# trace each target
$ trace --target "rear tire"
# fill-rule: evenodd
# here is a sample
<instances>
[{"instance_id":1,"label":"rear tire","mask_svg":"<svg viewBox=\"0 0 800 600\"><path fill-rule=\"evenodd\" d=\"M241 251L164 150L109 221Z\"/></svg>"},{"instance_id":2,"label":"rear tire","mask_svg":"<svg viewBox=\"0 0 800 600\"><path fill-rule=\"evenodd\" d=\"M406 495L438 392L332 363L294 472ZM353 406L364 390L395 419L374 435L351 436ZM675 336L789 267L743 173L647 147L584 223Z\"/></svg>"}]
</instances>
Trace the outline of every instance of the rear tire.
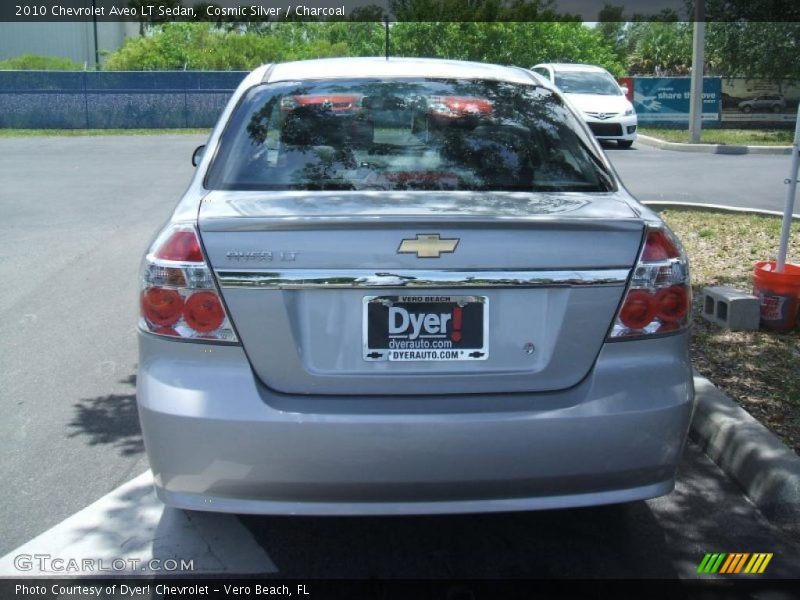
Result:
<instances>
[{"instance_id":1,"label":"rear tire","mask_svg":"<svg viewBox=\"0 0 800 600\"><path fill-rule=\"evenodd\" d=\"M630 140L618 140L617 143L618 147L623 149L627 149L631 147L634 141Z\"/></svg>"}]
</instances>

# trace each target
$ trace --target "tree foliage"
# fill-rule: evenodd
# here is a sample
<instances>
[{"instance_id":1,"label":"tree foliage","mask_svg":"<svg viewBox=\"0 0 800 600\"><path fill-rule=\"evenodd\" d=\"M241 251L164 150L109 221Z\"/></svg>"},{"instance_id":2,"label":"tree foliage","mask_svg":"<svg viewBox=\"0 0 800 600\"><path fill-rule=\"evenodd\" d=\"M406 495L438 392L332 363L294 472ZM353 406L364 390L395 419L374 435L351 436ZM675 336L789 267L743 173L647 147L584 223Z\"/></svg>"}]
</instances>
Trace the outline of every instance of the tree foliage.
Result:
<instances>
[{"instance_id":1,"label":"tree foliage","mask_svg":"<svg viewBox=\"0 0 800 600\"><path fill-rule=\"evenodd\" d=\"M0 60L0 70L43 70L74 71L84 69L82 65L67 58L27 54L4 60Z\"/></svg>"},{"instance_id":2,"label":"tree foliage","mask_svg":"<svg viewBox=\"0 0 800 600\"><path fill-rule=\"evenodd\" d=\"M407 18L390 25L390 49L393 56L433 57L491 62L528 67L538 62L581 62L602 65L616 75L688 75L691 69L692 23L679 21L675 11L663 11L656 16L626 15L621 6L607 5L600 11L596 27L589 27L566 15L556 15L553 0L436 0L393 0L392 11ZM144 35L127 40L123 47L108 56L104 67L111 70L248 70L267 62L343 56L379 56L384 54L384 28L379 7L367 5L349 19L320 22L246 22L148 23ZM705 72L711 75L800 80L800 22L752 22L730 20L706 23ZM33 62L27 56L23 68L81 68L78 64ZM552 15L552 21L530 21L533 16ZM416 19L452 19L459 14L459 21L421 21ZM721 0L707 0L712 10ZM744 0L724 0L736 6ZM465 12L476 20L464 21ZM166 5L177 0L159 0Z\"/></svg>"},{"instance_id":3,"label":"tree foliage","mask_svg":"<svg viewBox=\"0 0 800 600\"><path fill-rule=\"evenodd\" d=\"M208 23L170 23L152 27L147 35L127 40L123 47L108 57L104 67L111 70L215 69L249 69L267 62L338 56L379 56L384 54L384 25L379 22L332 21L295 23L289 22L215 26ZM491 62L527 67L542 61L587 62L604 66L616 74L623 74L623 66L612 50L607 47L598 31L573 21L553 22L401 22L390 24L390 49L393 56L433 57Z\"/></svg>"},{"instance_id":4,"label":"tree foliage","mask_svg":"<svg viewBox=\"0 0 800 600\"><path fill-rule=\"evenodd\" d=\"M783 79L800 80L800 22L716 22L707 24L706 53L707 72L730 77L737 76L752 78L767 78L775 81Z\"/></svg>"},{"instance_id":5,"label":"tree foliage","mask_svg":"<svg viewBox=\"0 0 800 600\"><path fill-rule=\"evenodd\" d=\"M784 20L769 22L752 21L764 10L764 6L751 0L706 0L705 74L732 77L764 78L773 80L800 79L800 3L794 0L789 3L778 0L773 1L773 12L779 4L781 12L774 13ZM625 15L623 7L606 4L599 14L598 29L607 45L614 48L617 57L630 74L660 74L687 75L692 67L692 23L679 21L678 14L667 10L655 16ZM686 4L686 14L693 14L693 4L689 0Z\"/></svg>"}]
</instances>

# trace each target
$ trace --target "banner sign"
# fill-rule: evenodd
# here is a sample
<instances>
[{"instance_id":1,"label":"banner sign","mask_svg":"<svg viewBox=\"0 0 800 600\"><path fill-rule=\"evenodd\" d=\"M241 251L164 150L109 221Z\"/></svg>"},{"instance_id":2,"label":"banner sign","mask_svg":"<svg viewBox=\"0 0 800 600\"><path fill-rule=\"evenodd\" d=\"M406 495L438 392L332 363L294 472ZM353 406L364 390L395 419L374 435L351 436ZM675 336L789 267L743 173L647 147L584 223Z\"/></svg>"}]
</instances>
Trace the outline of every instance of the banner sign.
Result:
<instances>
[{"instance_id":1,"label":"banner sign","mask_svg":"<svg viewBox=\"0 0 800 600\"><path fill-rule=\"evenodd\" d=\"M645 78L637 77L633 81L633 103L641 125L688 125L690 109L690 77ZM703 83L702 121L710 123L720 123L721 109L721 79L717 77L705 77Z\"/></svg>"},{"instance_id":2,"label":"banner sign","mask_svg":"<svg viewBox=\"0 0 800 600\"><path fill-rule=\"evenodd\" d=\"M783 80L776 82L758 79L731 78L722 80L722 121L728 124L776 127L792 127L795 123L800 93L800 82Z\"/></svg>"}]
</instances>

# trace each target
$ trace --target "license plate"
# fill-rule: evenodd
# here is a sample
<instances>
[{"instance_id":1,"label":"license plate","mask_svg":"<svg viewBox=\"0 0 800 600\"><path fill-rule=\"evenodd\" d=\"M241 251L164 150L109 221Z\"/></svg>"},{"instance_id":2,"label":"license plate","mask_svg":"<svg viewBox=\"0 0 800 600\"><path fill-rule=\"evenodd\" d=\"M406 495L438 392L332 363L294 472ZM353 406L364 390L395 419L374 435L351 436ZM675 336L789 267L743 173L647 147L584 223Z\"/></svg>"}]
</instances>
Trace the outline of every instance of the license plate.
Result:
<instances>
[{"instance_id":1,"label":"license plate","mask_svg":"<svg viewBox=\"0 0 800 600\"><path fill-rule=\"evenodd\" d=\"M403 295L399 296L369 296L363 298L363 319L362 332L364 361L459 361L486 360L488 356L488 298L484 296L465 296Z\"/></svg>"}]
</instances>

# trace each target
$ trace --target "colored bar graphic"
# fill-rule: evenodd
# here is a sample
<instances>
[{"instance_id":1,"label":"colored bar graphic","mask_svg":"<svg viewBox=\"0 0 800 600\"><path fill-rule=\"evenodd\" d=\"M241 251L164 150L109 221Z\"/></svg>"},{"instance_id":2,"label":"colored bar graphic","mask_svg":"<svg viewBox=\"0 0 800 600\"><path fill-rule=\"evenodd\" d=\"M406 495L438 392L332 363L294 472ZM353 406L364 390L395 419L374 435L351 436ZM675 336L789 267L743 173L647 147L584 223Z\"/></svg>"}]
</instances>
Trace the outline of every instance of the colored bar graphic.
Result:
<instances>
[{"instance_id":1,"label":"colored bar graphic","mask_svg":"<svg viewBox=\"0 0 800 600\"><path fill-rule=\"evenodd\" d=\"M740 555L741 557L732 570L732 572L737 573L739 573L742 569L747 559L750 555L749 553L744 553Z\"/></svg>"},{"instance_id":2,"label":"colored bar graphic","mask_svg":"<svg viewBox=\"0 0 800 600\"><path fill-rule=\"evenodd\" d=\"M720 570L720 573L726 573L730 572L731 565L738 559L738 554L729 554L727 560L723 564Z\"/></svg>"},{"instance_id":3,"label":"colored bar graphic","mask_svg":"<svg viewBox=\"0 0 800 600\"><path fill-rule=\"evenodd\" d=\"M764 555L759 553L754 553L751 559L745 568L744 573L755 573L763 560Z\"/></svg>"},{"instance_id":4,"label":"colored bar graphic","mask_svg":"<svg viewBox=\"0 0 800 600\"><path fill-rule=\"evenodd\" d=\"M718 557L711 567L710 571L708 572L712 573L716 573L722 563L722 562L726 555L727 554L723 553L718 555Z\"/></svg>"},{"instance_id":5,"label":"colored bar graphic","mask_svg":"<svg viewBox=\"0 0 800 600\"><path fill-rule=\"evenodd\" d=\"M762 562L758 571L759 574L764 572L768 564L771 560L773 556L773 553L769 553L765 555L765 558L763 562Z\"/></svg>"},{"instance_id":6,"label":"colored bar graphic","mask_svg":"<svg viewBox=\"0 0 800 600\"><path fill-rule=\"evenodd\" d=\"M700 574L738 574L742 573L751 574L759 574L764 573L766 567L773 557L773 553L706 553L698 566L696 572Z\"/></svg>"},{"instance_id":7,"label":"colored bar graphic","mask_svg":"<svg viewBox=\"0 0 800 600\"><path fill-rule=\"evenodd\" d=\"M697 568L697 573L703 573L707 572L707 566L711 559L712 555L707 553Z\"/></svg>"}]
</instances>

